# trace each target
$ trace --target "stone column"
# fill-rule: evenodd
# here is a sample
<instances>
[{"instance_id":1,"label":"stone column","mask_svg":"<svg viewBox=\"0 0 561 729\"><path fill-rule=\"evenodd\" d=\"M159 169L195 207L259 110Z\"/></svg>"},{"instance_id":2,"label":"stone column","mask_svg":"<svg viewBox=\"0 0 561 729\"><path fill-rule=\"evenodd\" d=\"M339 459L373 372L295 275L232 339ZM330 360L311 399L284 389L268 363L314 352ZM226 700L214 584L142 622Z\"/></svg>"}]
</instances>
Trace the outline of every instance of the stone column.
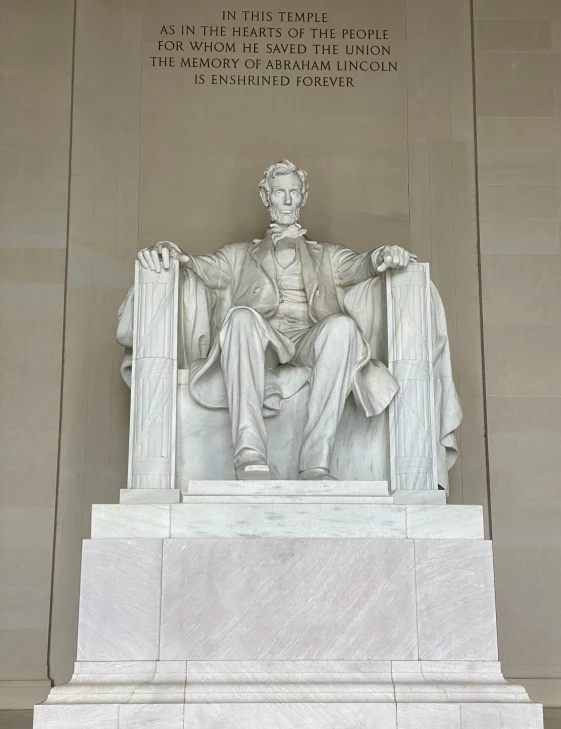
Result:
<instances>
[{"instance_id":1,"label":"stone column","mask_svg":"<svg viewBox=\"0 0 561 729\"><path fill-rule=\"evenodd\" d=\"M435 438L434 393L432 370L432 343L429 263L412 263L403 271L388 271L386 278L389 369L400 385L400 390L390 405L389 413L390 443L390 486L392 490L403 489L437 489Z\"/></svg>"},{"instance_id":2,"label":"stone column","mask_svg":"<svg viewBox=\"0 0 561 729\"><path fill-rule=\"evenodd\" d=\"M145 269L137 262L135 276L134 338L131 401L128 488L139 489L170 489L175 487L177 368L178 294L179 262L171 260L169 269L158 273Z\"/></svg>"}]
</instances>

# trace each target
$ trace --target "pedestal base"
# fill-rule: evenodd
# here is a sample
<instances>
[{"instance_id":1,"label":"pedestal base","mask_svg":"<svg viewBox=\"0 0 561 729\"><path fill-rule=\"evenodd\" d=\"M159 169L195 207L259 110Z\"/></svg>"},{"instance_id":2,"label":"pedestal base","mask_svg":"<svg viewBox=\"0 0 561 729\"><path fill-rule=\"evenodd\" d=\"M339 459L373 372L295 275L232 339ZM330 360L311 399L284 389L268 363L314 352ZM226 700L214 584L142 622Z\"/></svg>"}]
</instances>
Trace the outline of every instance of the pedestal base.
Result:
<instances>
[{"instance_id":1,"label":"pedestal base","mask_svg":"<svg viewBox=\"0 0 561 729\"><path fill-rule=\"evenodd\" d=\"M75 675L69 684L53 689L46 703L36 708L34 729L399 729L542 729L541 707L530 702L523 688L508 684L501 675L497 654L491 542L484 541L480 507L395 503L384 484L270 482L268 486L216 482L196 486L178 503L140 503L94 508L93 539L84 542L78 651Z\"/></svg>"},{"instance_id":2,"label":"pedestal base","mask_svg":"<svg viewBox=\"0 0 561 729\"><path fill-rule=\"evenodd\" d=\"M47 704L36 707L35 729L144 729L151 727L165 729L395 729L542 729L541 706L529 703L523 688L505 683L497 662L345 661L159 661L155 662L135 662L77 663L75 676L70 684L53 690Z\"/></svg>"}]
</instances>

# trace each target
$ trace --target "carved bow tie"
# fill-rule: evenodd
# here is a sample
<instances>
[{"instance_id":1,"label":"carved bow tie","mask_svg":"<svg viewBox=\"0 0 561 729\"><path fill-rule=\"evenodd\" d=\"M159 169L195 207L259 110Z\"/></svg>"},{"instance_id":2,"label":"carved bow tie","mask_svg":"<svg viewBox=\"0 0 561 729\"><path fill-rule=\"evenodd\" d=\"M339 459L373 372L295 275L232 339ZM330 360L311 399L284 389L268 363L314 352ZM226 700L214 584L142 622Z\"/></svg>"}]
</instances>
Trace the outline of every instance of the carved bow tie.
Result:
<instances>
[{"instance_id":1,"label":"carved bow tie","mask_svg":"<svg viewBox=\"0 0 561 729\"><path fill-rule=\"evenodd\" d=\"M308 230L302 228L298 223L287 226L284 226L277 223L270 224L271 235L274 245L280 240L284 238L296 238L304 236Z\"/></svg>"}]
</instances>

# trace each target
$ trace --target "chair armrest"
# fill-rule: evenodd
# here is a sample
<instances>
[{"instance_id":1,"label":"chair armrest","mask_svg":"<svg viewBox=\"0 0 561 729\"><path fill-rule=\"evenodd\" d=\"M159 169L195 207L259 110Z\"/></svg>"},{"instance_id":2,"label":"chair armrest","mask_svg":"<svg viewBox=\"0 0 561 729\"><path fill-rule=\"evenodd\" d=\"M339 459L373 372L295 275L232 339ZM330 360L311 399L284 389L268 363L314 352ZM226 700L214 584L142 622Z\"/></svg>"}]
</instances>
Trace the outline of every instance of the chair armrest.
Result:
<instances>
[{"instance_id":1,"label":"chair armrest","mask_svg":"<svg viewBox=\"0 0 561 729\"><path fill-rule=\"evenodd\" d=\"M388 345L388 368L401 387L389 408L390 470L390 490L404 489L411 490L437 489L437 465L432 348L432 325L429 263L410 263L405 270L397 271L389 270L386 274Z\"/></svg>"},{"instance_id":2,"label":"chair armrest","mask_svg":"<svg viewBox=\"0 0 561 729\"><path fill-rule=\"evenodd\" d=\"M135 271L133 357L132 367L128 488L141 488L158 489L175 487L177 370L178 336L179 263L172 259L169 269L157 273L142 267L137 260Z\"/></svg>"}]
</instances>

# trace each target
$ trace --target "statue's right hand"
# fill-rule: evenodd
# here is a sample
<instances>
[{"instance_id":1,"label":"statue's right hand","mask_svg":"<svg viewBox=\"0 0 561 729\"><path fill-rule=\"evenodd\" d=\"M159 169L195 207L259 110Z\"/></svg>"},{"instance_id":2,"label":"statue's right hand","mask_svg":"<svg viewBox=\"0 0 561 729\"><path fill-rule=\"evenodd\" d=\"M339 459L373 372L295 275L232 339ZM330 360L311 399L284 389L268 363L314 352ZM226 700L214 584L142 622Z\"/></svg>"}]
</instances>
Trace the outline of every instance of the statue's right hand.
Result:
<instances>
[{"instance_id":1,"label":"statue's right hand","mask_svg":"<svg viewBox=\"0 0 561 729\"><path fill-rule=\"evenodd\" d=\"M189 261L189 256L181 251L177 245L170 241L160 241L153 245L138 252L138 259L143 268L148 269L159 273L163 269L168 270L170 265L170 259L175 259L182 263Z\"/></svg>"}]
</instances>

